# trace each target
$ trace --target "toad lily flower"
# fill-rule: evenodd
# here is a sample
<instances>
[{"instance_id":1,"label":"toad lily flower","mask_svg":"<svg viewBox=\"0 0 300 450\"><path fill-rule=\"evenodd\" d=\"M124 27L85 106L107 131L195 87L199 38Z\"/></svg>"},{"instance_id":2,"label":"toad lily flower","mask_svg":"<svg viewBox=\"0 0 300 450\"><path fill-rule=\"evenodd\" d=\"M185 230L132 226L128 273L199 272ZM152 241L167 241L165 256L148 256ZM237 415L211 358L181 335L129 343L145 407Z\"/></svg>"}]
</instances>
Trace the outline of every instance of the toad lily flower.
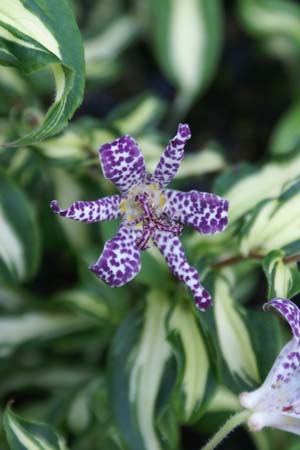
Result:
<instances>
[{"instance_id":1,"label":"toad lily flower","mask_svg":"<svg viewBox=\"0 0 300 450\"><path fill-rule=\"evenodd\" d=\"M196 269L188 264L179 237L184 223L205 234L213 234L223 231L227 225L228 201L216 195L196 191L184 192L165 189L177 172L184 155L184 145L191 136L188 124L180 124L176 135L165 149L153 174L147 174L144 158L134 139L128 135L119 138L102 146L99 150L99 155L104 177L113 182L121 194L103 198L95 201L76 201L66 209L60 209L56 200L52 201L50 206L55 213L74 220L90 223L123 217L119 230L113 238L107 241L100 257L90 268L97 276L112 287L119 287L132 280L141 268L140 251L148 248L151 241L157 247L164 257L173 274L187 285L194 297L196 306L201 310L205 310L211 303L210 294L201 286Z\"/></svg>"},{"instance_id":2,"label":"toad lily flower","mask_svg":"<svg viewBox=\"0 0 300 450\"><path fill-rule=\"evenodd\" d=\"M240 395L240 402L242 406L254 412L248 420L248 425L252 431L260 431L264 426L272 427L291 432L300 435L300 343L299 339L300 335L300 311L296 305L291 301L283 298L275 298L266 304L264 308L274 307L282 314L289 323L293 333L293 338L282 350L276 360L270 372L262 386L256 390L250 393L244 393Z\"/></svg>"}]
</instances>

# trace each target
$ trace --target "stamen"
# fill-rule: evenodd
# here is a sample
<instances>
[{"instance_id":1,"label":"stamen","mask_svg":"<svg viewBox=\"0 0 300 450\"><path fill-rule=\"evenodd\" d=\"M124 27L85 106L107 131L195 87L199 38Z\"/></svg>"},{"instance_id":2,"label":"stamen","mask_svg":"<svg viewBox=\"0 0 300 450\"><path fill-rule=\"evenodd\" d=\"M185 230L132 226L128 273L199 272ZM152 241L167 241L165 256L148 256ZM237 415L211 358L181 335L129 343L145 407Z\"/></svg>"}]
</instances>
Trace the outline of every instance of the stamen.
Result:
<instances>
[{"instance_id":1,"label":"stamen","mask_svg":"<svg viewBox=\"0 0 300 450\"><path fill-rule=\"evenodd\" d=\"M183 226L179 224L175 224L173 225L169 224L169 225L159 221L155 221L155 225L156 224L158 229L171 232L176 235L179 236L181 233Z\"/></svg>"},{"instance_id":2,"label":"stamen","mask_svg":"<svg viewBox=\"0 0 300 450\"><path fill-rule=\"evenodd\" d=\"M143 228L142 235L141 239L137 242L137 245L140 250L144 250L150 247L148 244L150 237L151 239L151 234L152 234L154 230L153 225L149 222L144 221L143 224Z\"/></svg>"},{"instance_id":3,"label":"stamen","mask_svg":"<svg viewBox=\"0 0 300 450\"><path fill-rule=\"evenodd\" d=\"M170 232L178 237L181 234L182 226L172 222L169 218L162 215L157 215L160 213L160 209L156 209L154 200L154 196L152 192L143 191L138 193L134 196L134 201L139 208L141 209L139 217L134 220L129 220L128 225L133 226L138 224L142 225L142 235L137 243L138 249L143 250L149 248L149 241L155 230L160 230ZM159 202L160 207L164 204L165 200L164 196L160 193Z\"/></svg>"},{"instance_id":4,"label":"stamen","mask_svg":"<svg viewBox=\"0 0 300 450\"><path fill-rule=\"evenodd\" d=\"M149 194L145 192L144 193L136 195L135 199L136 201L143 210L144 214L147 218L151 219L154 217L154 213L149 203Z\"/></svg>"}]
</instances>

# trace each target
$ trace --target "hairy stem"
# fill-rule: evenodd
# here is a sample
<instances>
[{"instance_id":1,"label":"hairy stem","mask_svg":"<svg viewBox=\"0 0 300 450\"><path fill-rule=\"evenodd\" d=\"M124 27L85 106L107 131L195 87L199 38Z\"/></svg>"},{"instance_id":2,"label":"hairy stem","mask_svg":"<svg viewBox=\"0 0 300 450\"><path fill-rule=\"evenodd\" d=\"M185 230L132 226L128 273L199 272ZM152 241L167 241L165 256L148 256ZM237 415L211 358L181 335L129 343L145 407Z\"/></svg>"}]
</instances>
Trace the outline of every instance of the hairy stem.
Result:
<instances>
[{"instance_id":1,"label":"hairy stem","mask_svg":"<svg viewBox=\"0 0 300 450\"><path fill-rule=\"evenodd\" d=\"M247 410L243 410L238 412L229 418L225 423L208 442L205 446L200 449L203 450L212 450L216 448L223 440L223 439L227 437L229 433L235 429L238 426L245 422L251 414L251 412Z\"/></svg>"}]
</instances>

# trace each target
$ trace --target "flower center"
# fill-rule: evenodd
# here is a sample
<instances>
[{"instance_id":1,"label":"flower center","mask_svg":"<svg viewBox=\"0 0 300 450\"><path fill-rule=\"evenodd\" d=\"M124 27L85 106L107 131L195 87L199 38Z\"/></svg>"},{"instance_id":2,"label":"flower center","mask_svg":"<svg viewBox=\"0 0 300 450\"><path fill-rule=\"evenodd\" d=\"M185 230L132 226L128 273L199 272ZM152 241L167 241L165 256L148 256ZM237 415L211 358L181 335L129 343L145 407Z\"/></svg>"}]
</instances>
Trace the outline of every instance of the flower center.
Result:
<instances>
[{"instance_id":1,"label":"flower center","mask_svg":"<svg viewBox=\"0 0 300 450\"><path fill-rule=\"evenodd\" d=\"M163 211L163 207L165 203L165 197L159 189L158 185L154 184L142 184L131 189L121 204L121 209L124 211L127 225L136 227L142 231L141 237L136 244L141 251L149 248L149 241L155 231L156 230L160 230L172 232L173 234L180 235L182 228L182 226L173 222L170 218L165 215Z\"/></svg>"}]
</instances>

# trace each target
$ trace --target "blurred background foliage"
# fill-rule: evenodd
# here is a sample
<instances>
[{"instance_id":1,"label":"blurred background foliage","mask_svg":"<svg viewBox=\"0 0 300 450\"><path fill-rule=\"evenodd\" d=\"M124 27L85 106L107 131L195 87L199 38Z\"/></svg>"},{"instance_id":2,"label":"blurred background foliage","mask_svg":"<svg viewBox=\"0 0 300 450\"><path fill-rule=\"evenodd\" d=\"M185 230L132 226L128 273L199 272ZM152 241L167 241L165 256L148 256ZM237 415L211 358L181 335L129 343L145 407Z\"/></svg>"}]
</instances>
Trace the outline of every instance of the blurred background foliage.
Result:
<instances>
[{"instance_id":1,"label":"blurred background foliage","mask_svg":"<svg viewBox=\"0 0 300 450\"><path fill-rule=\"evenodd\" d=\"M260 385L288 334L274 315L261 312L262 303L276 295L293 296L300 292L300 278L297 264L292 258L300 252L300 105L300 4L291 0L80 0L51 2L4 0L0 10L0 144L15 142L0 148L0 397L2 412L11 401L13 405L5 411L0 440L0 448L99 450L194 450L200 447L229 414L239 409L238 393ZM186 229L183 239L189 260L198 268L201 279L213 295L214 307L203 314L196 311L187 290L174 279L155 250L144 252L141 272L133 282L117 290L104 286L87 268L98 257L106 239L113 235L119 223L81 224L55 217L48 204L55 197L63 207L75 200L91 200L113 193L113 186L102 177L97 152L99 146L123 134L132 134L142 149L150 172L180 120L189 123L193 136L173 187L215 192L230 200L229 227L223 234L209 238ZM224 450L242 447L246 450L297 449L296 437L269 429L254 435L241 428L219 447ZM39 4L41 11L31 9L52 36L27 29L25 24L11 19L10 8ZM32 425L31 420L49 424ZM59 438L50 425L65 438ZM72 14L80 27L78 33ZM86 67L84 75L83 47Z\"/></svg>"}]
</instances>

